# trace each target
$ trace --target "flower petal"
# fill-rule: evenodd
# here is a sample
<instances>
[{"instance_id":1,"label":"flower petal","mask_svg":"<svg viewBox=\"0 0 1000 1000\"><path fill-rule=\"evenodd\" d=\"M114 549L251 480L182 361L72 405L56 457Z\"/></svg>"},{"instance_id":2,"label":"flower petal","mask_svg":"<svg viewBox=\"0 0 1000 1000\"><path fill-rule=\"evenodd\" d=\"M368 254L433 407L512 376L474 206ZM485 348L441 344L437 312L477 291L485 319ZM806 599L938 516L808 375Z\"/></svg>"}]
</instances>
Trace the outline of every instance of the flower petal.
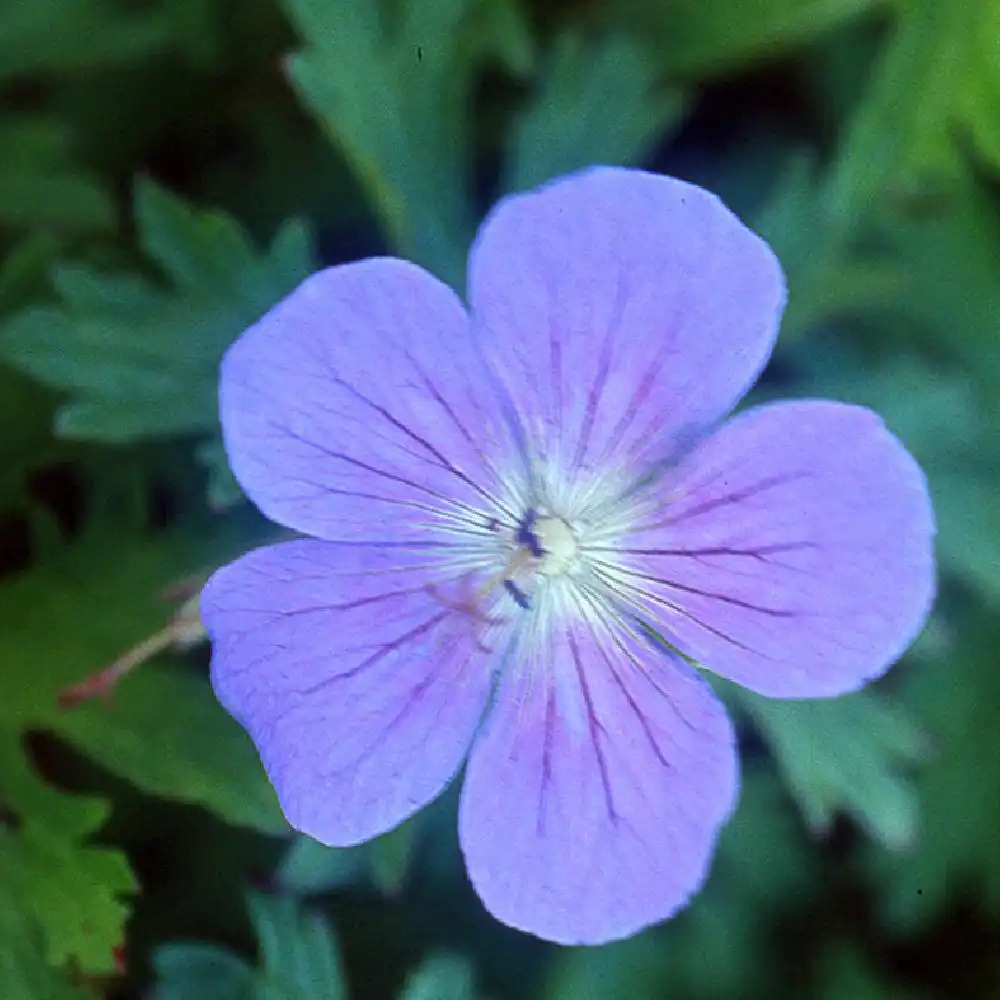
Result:
<instances>
[{"instance_id":1,"label":"flower petal","mask_svg":"<svg viewBox=\"0 0 1000 1000\"><path fill-rule=\"evenodd\" d=\"M436 600L424 584L427 576L423 567L401 565L397 552L303 540L256 550L214 574L202 596L202 616L213 643L212 680L219 699L252 736L289 823L323 843L344 847L387 831L437 796L457 772L486 703L491 682L491 662L477 634L476 622L448 602Z\"/></svg>"},{"instance_id":2,"label":"flower petal","mask_svg":"<svg viewBox=\"0 0 1000 1000\"><path fill-rule=\"evenodd\" d=\"M490 507L493 487L489 455L503 453L497 438L496 407L488 405L489 391L461 303L451 290L413 264L385 257L333 268L314 274L242 336L229 350L222 365L220 408L226 448L235 475L252 500L271 518L302 532L333 540L360 540L423 535L444 525L459 535L482 521L477 512Z\"/></svg>"},{"instance_id":3,"label":"flower petal","mask_svg":"<svg viewBox=\"0 0 1000 1000\"><path fill-rule=\"evenodd\" d=\"M646 604L667 639L717 673L762 694L777 697L826 697L851 691L883 673L911 642L926 618L934 594L933 516L923 474L907 451L870 410L834 403L806 401L762 406L738 416L705 441L653 488L661 492L655 515L623 542L624 551L609 558L627 563L627 569L610 575L649 594Z\"/></svg>"},{"instance_id":4,"label":"flower petal","mask_svg":"<svg viewBox=\"0 0 1000 1000\"><path fill-rule=\"evenodd\" d=\"M580 466L601 470L612 455L624 462L661 458L728 411L755 380L771 353L786 293L780 265L767 245L743 225L714 195L682 181L634 170L595 167L501 202L482 226L470 256L469 295L476 330L536 447L563 472Z\"/></svg>"},{"instance_id":5,"label":"flower petal","mask_svg":"<svg viewBox=\"0 0 1000 1000\"><path fill-rule=\"evenodd\" d=\"M593 944L624 937L677 911L700 886L707 872L718 830L734 807L738 779L734 735L724 711L703 680L677 658L672 660L622 630L574 624L558 626L531 657L524 648L505 673L488 720L470 755L460 808L460 837L471 881L490 912L506 924L564 944Z\"/></svg>"}]
</instances>

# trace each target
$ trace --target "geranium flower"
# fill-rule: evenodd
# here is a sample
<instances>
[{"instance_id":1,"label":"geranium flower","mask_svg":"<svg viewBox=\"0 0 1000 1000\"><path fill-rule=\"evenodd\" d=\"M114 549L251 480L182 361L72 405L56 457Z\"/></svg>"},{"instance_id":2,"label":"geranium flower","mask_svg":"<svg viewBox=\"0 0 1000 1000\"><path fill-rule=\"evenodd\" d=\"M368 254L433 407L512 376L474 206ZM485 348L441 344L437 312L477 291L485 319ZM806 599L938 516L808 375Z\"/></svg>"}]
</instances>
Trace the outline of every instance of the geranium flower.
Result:
<instances>
[{"instance_id":1,"label":"geranium flower","mask_svg":"<svg viewBox=\"0 0 1000 1000\"><path fill-rule=\"evenodd\" d=\"M703 883L720 827L733 810L739 774L733 729L720 703L689 660L766 696L825 697L850 692L883 673L919 631L933 594L932 515L921 470L872 411L831 402L801 401L760 406L719 424L760 373L772 349L786 292L781 269L771 250L709 193L680 181L636 171L597 167L499 202L470 251L467 310L451 290L413 264L385 257L332 268L312 276L232 345L221 369L221 418L231 467L248 495L269 518L311 537L255 551L216 573L203 594L203 618L214 643L212 678L220 700L251 734L291 825L328 845L353 845L391 829L437 796L465 764L458 831L472 885L499 920L553 941L590 944L624 936L676 912Z\"/></svg>"}]
</instances>

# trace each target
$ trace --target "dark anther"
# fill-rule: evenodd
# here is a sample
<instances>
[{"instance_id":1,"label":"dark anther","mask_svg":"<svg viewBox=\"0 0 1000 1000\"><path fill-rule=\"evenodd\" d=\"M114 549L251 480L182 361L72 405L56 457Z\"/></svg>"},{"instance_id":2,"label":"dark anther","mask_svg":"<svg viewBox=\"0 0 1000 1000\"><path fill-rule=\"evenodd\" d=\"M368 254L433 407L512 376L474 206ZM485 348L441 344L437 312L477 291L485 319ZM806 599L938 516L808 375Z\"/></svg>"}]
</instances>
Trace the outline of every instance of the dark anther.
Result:
<instances>
[{"instance_id":1,"label":"dark anther","mask_svg":"<svg viewBox=\"0 0 1000 1000\"><path fill-rule=\"evenodd\" d=\"M532 529L537 519L537 513L533 510L529 510L526 514L519 527L516 539L518 544L528 547L535 559L544 557L544 551L537 537Z\"/></svg>"},{"instance_id":2,"label":"dark anther","mask_svg":"<svg viewBox=\"0 0 1000 1000\"><path fill-rule=\"evenodd\" d=\"M530 610L530 603L528 598L515 582L506 578L503 582L504 587L518 605L523 609Z\"/></svg>"}]
</instances>

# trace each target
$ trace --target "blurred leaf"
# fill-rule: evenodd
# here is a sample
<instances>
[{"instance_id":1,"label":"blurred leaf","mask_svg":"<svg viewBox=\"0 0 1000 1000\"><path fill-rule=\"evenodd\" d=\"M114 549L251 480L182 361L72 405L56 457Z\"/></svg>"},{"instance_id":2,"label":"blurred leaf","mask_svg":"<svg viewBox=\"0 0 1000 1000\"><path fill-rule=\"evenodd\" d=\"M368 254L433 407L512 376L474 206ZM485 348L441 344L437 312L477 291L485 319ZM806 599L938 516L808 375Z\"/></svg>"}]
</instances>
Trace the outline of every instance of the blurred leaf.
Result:
<instances>
[{"instance_id":1,"label":"blurred leaf","mask_svg":"<svg viewBox=\"0 0 1000 1000\"><path fill-rule=\"evenodd\" d=\"M213 438L201 443L196 450L196 459L206 469L208 476L208 501L210 509L217 512L225 510L235 505L245 497L231 469L221 439Z\"/></svg>"},{"instance_id":2,"label":"blurred leaf","mask_svg":"<svg viewBox=\"0 0 1000 1000\"><path fill-rule=\"evenodd\" d=\"M722 833L707 885L675 919L626 940L594 948L563 949L556 958L550 980L542 995L547 1000L633 1000L640 997L692 996L705 1000L726 1000L739 996L770 996L776 987L773 977L785 967L776 950L775 922L784 909L801 902L817 889L818 873L815 860L802 836L799 824L776 777L758 767L747 766L738 812Z\"/></svg>"},{"instance_id":3,"label":"blurred leaf","mask_svg":"<svg viewBox=\"0 0 1000 1000\"><path fill-rule=\"evenodd\" d=\"M0 150L4 151L0 164L0 226L28 229L50 228L73 231L109 230L116 224L116 210L109 189L87 170L75 161L71 136L59 121L37 115L0 117ZM2 52L4 33L0 31L0 68L4 65ZM33 9L29 3L20 9Z\"/></svg>"},{"instance_id":4,"label":"blurred leaf","mask_svg":"<svg viewBox=\"0 0 1000 1000\"><path fill-rule=\"evenodd\" d=\"M652 142L679 125L688 103L681 90L657 87L656 69L645 50L627 36L605 36L592 47L581 33L567 31L557 39L550 63L534 97L523 112L513 132L504 185L506 191L527 190L550 179L594 163L629 165L640 161Z\"/></svg>"},{"instance_id":5,"label":"blurred leaf","mask_svg":"<svg viewBox=\"0 0 1000 1000\"><path fill-rule=\"evenodd\" d=\"M478 994L474 986L473 970L468 961L456 956L444 954L433 956L425 961L422 966L409 976L399 996L399 1000L475 1000Z\"/></svg>"},{"instance_id":6,"label":"blurred leaf","mask_svg":"<svg viewBox=\"0 0 1000 1000\"><path fill-rule=\"evenodd\" d=\"M897 0L898 18L895 32L863 103L855 115L840 159L832 202L834 214L846 219L858 216L886 198L935 197L965 171L958 139L975 137L988 156L1000 151L1000 0L984 0L978 3L942 3L937 0Z\"/></svg>"},{"instance_id":7,"label":"blurred leaf","mask_svg":"<svg viewBox=\"0 0 1000 1000\"><path fill-rule=\"evenodd\" d=\"M244 231L227 215L197 211L147 180L137 187L136 213L141 239L150 256L173 281L169 291L135 274L98 272L85 265L62 265L53 275L63 306L27 309L11 318L0 331L0 356L45 384L67 391L71 399L59 412L56 429L64 436L115 443L141 438L216 430L217 367L225 348L248 326L287 293L312 269L308 235L297 221L285 225L264 254L256 253Z\"/></svg>"},{"instance_id":8,"label":"blurred leaf","mask_svg":"<svg viewBox=\"0 0 1000 1000\"><path fill-rule=\"evenodd\" d=\"M287 898L254 893L249 896L249 909L259 943L259 968L253 969L235 954L211 945L190 943L174 943L161 946L154 951L153 964L158 977L153 992L154 1000L347 1000L346 984L338 944L330 925L324 917Z\"/></svg>"},{"instance_id":9,"label":"blurred leaf","mask_svg":"<svg viewBox=\"0 0 1000 1000\"><path fill-rule=\"evenodd\" d=\"M29 234L13 246L0 263L0 318L12 310L26 304L30 299L42 297L49 289L48 272L60 251L61 245L58 239L47 231Z\"/></svg>"},{"instance_id":10,"label":"blurred leaf","mask_svg":"<svg viewBox=\"0 0 1000 1000\"><path fill-rule=\"evenodd\" d=\"M903 676L902 700L924 720L935 741L933 761L920 772L917 789L922 803L922 830L914 850L901 854L869 853L870 868L879 886L879 905L886 920L899 931L924 925L949 903L974 897L994 918L1000 915L1000 853L997 849L997 832L1000 828L1000 798L995 793L1000 786L1000 730L997 725L997 707L1000 703L1000 676L996 656L1000 632L995 616L966 609L952 625L951 647L942 655L927 660Z\"/></svg>"},{"instance_id":11,"label":"blurred leaf","mask_svg":"<svg viewBox=\"0 0 1000 1000\"><path fill-rule=\"evenodd\" d=\"M328 847L306 836L301 836L294 839L274 876L275 884L283 890L296 895L320 894L362 881L368 875L369 865L368 845L346 848Z\"/></svg>"},{"instance_id":12,"label":"blurred leaf","mask_svg":"<svg viewBox=\"0 0 1000 1000\"><path fill-rule=\"evenodd\" d=\"M839 811L854 817L877 842L896 850L912 845L917 835L920 808L913 784L906 772L927 753L926 739L908 713L872 692L865 691L833 699L801 701L782 701L765 698L735 685L724 684L726 694L749 714L772 749L783 777L808 823L816 829L825 830Z\"/></svg>"},{"instance_id":13,"label":"blurred leaf","mask_svg":"<svg viewBox=\"0 0 1000 1000\"><path fill-rule=\"evenodd\" d=\"M872 249L859 250L845 241L828 216L828 179L817 173L810 157L794 156L773 187L772 195L754 218L754 228L765 238L782 262L788 284L788 303L782 319L782 347L811 329L839 315L883 305L896 300L904 283L904 269L883 252L877 255Z\"/></svg>"},{"instance_id":14,"label":"blurred leaf","mask_svg":"<svg viewBox=\"0 0 1000 1000\"><path fill-rule=\"evenodd\" d=\"M257 1000L254 971L242 959L223 949L208 945L192 943L173 943L159 946L153 953L153 968L157 978L151 1000Z\"/></svg>"},{"instance_id":15,"label":"blurred leaf","mask_svg":"<svg viewBox=\"0 0 1000 1000\"><path fill-rule=\"evenodd\" d=\"M804 391L866 405L877 411L917 458L928 478L938 525L937 549L944 568L960 575L994 603L1000 603L1000 509L994 500L1000 490L1000 416L991 412L977 395L973 381L960 372L901 357L875 364L867 354L836 355L813 343L807 353L811 369Z\"/></svg>"},{"instance_id":16,"label":"blurred leaf","mask_svg":"<svg viewBox=\"0 0 1000 1000\"><path fill-rule=\"evenodd\" d=\"M914 994L895 985L891 985L873 969L864 954L847 943L838 943L824 955L820 972L820 986L815 1000L913 1000Z\"/></svg>"},{"instance_id":17,"label":"blurred leaf","mask_svg":"<svg viewBox=\"0 0 1000 1000\"><path fill-rule=\"evenodd\" d=\"M217 299L254 320L312 269L312 254L309 233L300 221L291 220L276 234L267 255L258 254L249 237L236 220L222 212L197 210L148 179L138 182L135 194L135 216L141 242L151 260L157 263L177 289L208 300ZM99 292L89 301L85 285L80 291L79 305L102 306L106 300Z\"/></svg>"},{"instance_id":18,"label":"blurred leaf","mask_svg":"<svg viewBox=\"0 0 1000 1000\"><path fill-rule=\"evenodd\" d=\"M307 837L300 837L292 843L276 873L276 884L289 892L302 895L319 894L347 885L365 883L373 885L384 895L391 896L399 892L410 871L422 815L418 814L387 833L358 846L347 848L327 847Z\"/></svg>"},{"instance_id":19,"label":"blurred leaf","mask_svg":"<svg viewBox=\"0 0 1000 1000\"><path fill-rule=\"evenodd\" d=\"M215 0L163 0L165 16L168 20L179 45L194 65L201 69L209 69L224 61L226 41L224 30L223 7Z\"/></svg>"},{"instance_id":20,"label":"blurred leaf","mask_svg":"<svg viewBox=\"0 0 1000 1000\"><path fill-rule=\"evenodd\" d=\"M0 427L4 431L0 435L0 506L22 507L28 504L29 498L24 486L26 472L55 457L57 450L52 444L49 426L54 405L51 394L18 373L0 368Z\"/></svg>"},{"instance_id":21,"label":"blurred leaf","mask_svg":"<svg viewBox=\"0 0 1000 1000\"><path fill-rule=\"evenodd\" d=\"M393 895L400 890L409 872L421 819L418 814L370 843L369 853L372 878L376 886L386 895Z\"/></svg>"},{"instance_id":22,"label":"blurred leaf","mask_svg":"<svg viewBox=\"0 0 1000 1000\"><path fill-rule=\"evenodd\" d=\"M916 330L930 329L946 348L972 360L985 388L1000 381L1000 340L997 323L1000 276L996 252L1000 223L993 199L973 178L955 139L966 73L974 63L963 54L963 45L985 46L973 26L977 17L997 17L1000 0L987 0L983 5L941 4L933 0L901 0L897 28L830 167L819 175L804 156L792 162L788 175L775 185L771 201L757 221L789 271L790 300L783 327L787 337L840 311L886 305L909 314ZM995 128L1000 118L1000 61L991 63L998 85L995 103L980 112Z\"/></svg>"},{"instance_id":23,"label":"blurred leaf","mask_svg":"<svg viewBox=\"0 0 1000 1000\"><path fill-rule=\"evenodd\" d=\"M922 216L900 215L885 227L885 237L908 276L895 305L914 330L931 335L933 349L964 361L978 388L982 402L1000 417L1000 396L996 393L1000 380L1000 225L1000 212L990 191L966 174L954 184L950 197L935 212Z\"/></svg>"},{"instance_id":24,"label":"blurred leaf","mask_svg":"<svg viewBox=\"0 0 1000 1000\"><path fill-rule=\"evenodd\" d=\"M882 0L745 0L737 4L726 0L707 0L653 3L648 0L620 0L603 8L606 19L638 29L655 42L659 57L670 72L687 77L698 78L730 71L750 61L772 58L794 47L804 45L845 22L883 5Z\"/></svg>"},{"instance_id":25,"label":"blurred leaf","mask_svg":"<svg viewBox=\"0 0 1000 1000\"><path fill-rule=\"evenodd\" d=\"M250 898L251 916L259 938L262 967L257 996L263 1000L346 1000L347 994L339 947L329 923L321 916L302 907L289 898L254 894Z\"/></svg>"},{"instance_id":26,"label":"blurred leaf","mask_svg":"<svg viewBox=\"0 0 1000 1000\"><path fill-rule=\"evenodd\" d=\"M136 9L131 5L105 0L33 0L29 4L17 0L0 0L0 79L42 72L79 72L140 61L165 48L170 39L170 24L157 9Z\"/></svg>"},{"instance_id":27,"label":"blurred leaf","mask_svg":"<svg viewBox=\"0 0 1000 1000\"><path fill-rule=\"evenodd\" d=\"M284 5L303 39L304 48L289 59L288 68L296 90L356 171L378 209L396 252L425 266L459 290L464 282L465 256L474 228L470 199L472 136L471 114L473 85L480 65L491 56L510 57L514 6L507 0L409 0L396 8L399 16L391 26L382 25L379 5L366 0L284 0ZM484 17L484 12L499 5L511 8L504 17Z\"/></svg>"}]
</instances>

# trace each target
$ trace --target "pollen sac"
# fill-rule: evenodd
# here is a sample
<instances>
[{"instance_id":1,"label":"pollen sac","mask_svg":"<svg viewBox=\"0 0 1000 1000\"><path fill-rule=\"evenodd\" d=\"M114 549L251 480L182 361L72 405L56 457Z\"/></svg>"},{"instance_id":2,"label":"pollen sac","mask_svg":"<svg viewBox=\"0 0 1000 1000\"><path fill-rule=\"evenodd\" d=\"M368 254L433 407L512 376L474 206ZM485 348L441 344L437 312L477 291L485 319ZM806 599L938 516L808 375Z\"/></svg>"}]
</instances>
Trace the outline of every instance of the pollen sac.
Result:
<instances>
[{"instance_id":1,"label":"pollen sac","mask_svg":"<svg viewBox=\"0 0 1000 1000\"><path fill-rule=\"evenodd\" d=\"M530 610L531 606L530 600L524 592L513 579L508 578L503 581L504 588L517 604L524 610Z\"/></svg>"}]
</instances>

